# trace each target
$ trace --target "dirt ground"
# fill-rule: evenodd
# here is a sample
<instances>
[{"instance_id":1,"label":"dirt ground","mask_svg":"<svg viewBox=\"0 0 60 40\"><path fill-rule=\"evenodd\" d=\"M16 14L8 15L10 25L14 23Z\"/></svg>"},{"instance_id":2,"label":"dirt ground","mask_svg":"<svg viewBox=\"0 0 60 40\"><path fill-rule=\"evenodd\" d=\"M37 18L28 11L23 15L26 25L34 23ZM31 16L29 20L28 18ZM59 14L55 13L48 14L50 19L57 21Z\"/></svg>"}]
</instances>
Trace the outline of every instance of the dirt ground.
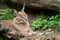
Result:
<instances>
[{"instance_id":1,"label":"dirt ground","mask_svg":"<svg viewBox=\"0 0 60 40\"><path fill-rule=\"evenodd\" d=\"M40 35L38 34L42 32L40 31L36 31L36 34L28 37L20 38L20 40L60 40L60 33L56 32L51 33L53 32L49 33L51 34L45 35Z\"/></svg>"}]
</instances>

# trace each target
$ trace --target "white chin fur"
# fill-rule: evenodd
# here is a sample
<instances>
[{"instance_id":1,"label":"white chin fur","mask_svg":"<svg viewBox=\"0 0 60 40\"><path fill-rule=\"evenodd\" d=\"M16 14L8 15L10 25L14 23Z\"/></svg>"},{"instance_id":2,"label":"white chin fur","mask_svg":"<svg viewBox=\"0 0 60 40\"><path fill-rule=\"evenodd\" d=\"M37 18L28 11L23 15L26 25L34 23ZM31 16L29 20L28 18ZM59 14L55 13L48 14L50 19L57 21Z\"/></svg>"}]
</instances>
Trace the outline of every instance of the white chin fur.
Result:
<instances>
[{"instance_id":1,"label":"white chin fur","mask_svg":"<svg viewBox=\"0 0 60 40\"><path fill-rule=\"evenodd\" d=\"M29 33L29 35L32 35L32 33Z\"/></svg>"}]
</instances>

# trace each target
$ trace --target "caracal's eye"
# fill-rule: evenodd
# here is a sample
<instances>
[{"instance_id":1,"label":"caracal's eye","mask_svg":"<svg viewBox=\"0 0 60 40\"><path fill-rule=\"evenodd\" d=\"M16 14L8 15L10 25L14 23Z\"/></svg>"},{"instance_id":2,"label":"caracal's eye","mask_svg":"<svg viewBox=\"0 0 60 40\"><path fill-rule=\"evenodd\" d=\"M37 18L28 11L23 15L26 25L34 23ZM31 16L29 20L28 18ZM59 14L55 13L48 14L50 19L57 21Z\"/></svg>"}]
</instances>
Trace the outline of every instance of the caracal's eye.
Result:
<instances>
[{"instance_id":1,"label":"caracal's eye","mask_svg":"<svg viewBox=\"0 0 60 40\"><path fill-rule=\"evenodd\" d=\"M23 18L23 16L20 17Z\"/></svg>"},{"instance_id":2,"label":"caracal's eye","mask_svg":"<svg viewBox=\"0 0 60 40\"><path fill-rule=\"evenodd\" d=\"M27 17L27 15L23 15L23 17Z\"/></svg>"}]
</instances>

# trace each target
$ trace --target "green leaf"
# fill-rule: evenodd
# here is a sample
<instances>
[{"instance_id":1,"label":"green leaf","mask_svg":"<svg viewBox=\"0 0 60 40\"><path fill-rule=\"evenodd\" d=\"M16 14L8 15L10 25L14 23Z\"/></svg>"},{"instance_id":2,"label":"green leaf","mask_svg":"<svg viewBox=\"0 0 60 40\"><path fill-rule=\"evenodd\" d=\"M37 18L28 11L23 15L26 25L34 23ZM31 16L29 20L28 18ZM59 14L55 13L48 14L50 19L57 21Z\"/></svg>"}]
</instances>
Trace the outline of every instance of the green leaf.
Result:
<instances>
[{"instance_id":1,"label":"green leaf","mask_svg":"<svg viewBox=\"0 0 60 40\"><path fill-rule=\"evenodd\" d=\"M2 19L2 16L0 16L0 19Z\"/></svg>"},{"instance_id":2,"label":"green leaf","mask_svg":"<svg viewBox=\"0 0 60 40\"><path fill-rule=\"evenodd\" d=\"M44 30L44 34L47 35L49 34L48 30Z\"/></svg>"}]
</instances>

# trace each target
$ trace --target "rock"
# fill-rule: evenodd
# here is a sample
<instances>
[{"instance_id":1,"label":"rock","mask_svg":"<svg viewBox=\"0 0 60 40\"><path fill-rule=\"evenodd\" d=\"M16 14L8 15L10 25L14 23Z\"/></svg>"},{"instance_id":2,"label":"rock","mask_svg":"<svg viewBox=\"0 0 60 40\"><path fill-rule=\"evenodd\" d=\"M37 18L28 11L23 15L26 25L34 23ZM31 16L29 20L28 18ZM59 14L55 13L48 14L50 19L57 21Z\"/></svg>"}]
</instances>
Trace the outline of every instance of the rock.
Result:
<instances>
[{"instance_id":1,"label":"rock","mask_svg":"<svg viewBox=\"0 0 60 40\"><path fill-rule=\"evenodd\" d=\"M40 36L44 35L44 33L40 33L36 36Z\"/></svg>"},{"instance_id":2,"label":"rock","mask_svg":"<svg viewBox=\"0 0 60 40\"><path fill-rule=\"evenodd\" d=\"M37 9L41 8L48 9L52 9L53 10L54 9L55 10L58 5L59 7L60 3L60 0L6 0L8 1L20 4L26 3L26 6L32 8Z\"/></svg>"},{"instance_id":3,"label":"rock","mask_svg":"<svg viewBox=\"0 0 60 40\"><path fill-rule=\"evenodd\" d=\"M19 39L19 35L18 37L17 32L9 28L7 27L9 26L3 25L3 23L0 23L0 36L4 37L4 39L8 38L6 39L11 39L18 40Z\"/></svg>"}]
</instances>

